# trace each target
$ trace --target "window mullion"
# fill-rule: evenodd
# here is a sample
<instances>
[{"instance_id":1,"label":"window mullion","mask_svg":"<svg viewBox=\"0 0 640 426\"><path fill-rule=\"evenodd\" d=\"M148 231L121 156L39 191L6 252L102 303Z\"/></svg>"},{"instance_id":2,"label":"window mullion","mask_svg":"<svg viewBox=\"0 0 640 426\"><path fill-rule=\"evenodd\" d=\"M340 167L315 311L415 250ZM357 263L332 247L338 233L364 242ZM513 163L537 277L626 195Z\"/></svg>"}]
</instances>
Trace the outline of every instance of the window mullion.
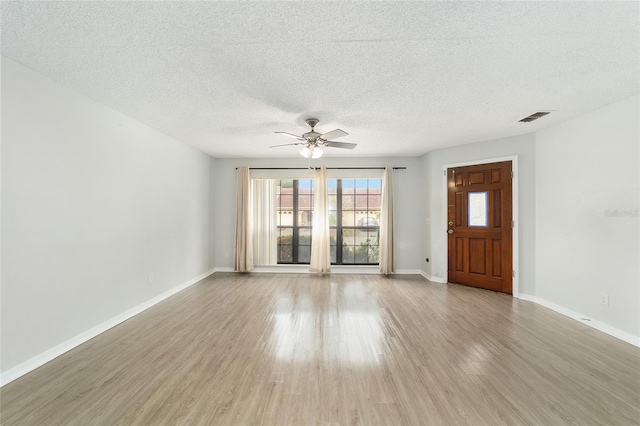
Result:
<instances>
[{"instance_id":1,"label":"window mullion","mask_svg":"<svg viewBox=\"0 0 640 426\"><path fill-rule=\"evenodd\" d=\"M369 180L367 179L366 202L365 220L367 221L367 226L369 226L369 199L370 195L369 186ZM365 258L365 262L369 264L369 246L371 242L369 238L370 227L369 229L368 227L366 231L367 233L367 249Z\"/></svg>"},{"instance_id":2,"label":"window mullion","mask_svg":"<svg viewBox=\"0 0 640 426\"><path fill-rule=\"evenodd\" d=\"M336 264L342 264L342 180L337 178L336 193Z\"/></svg>"},{"instance_id":3,"label":"window mullion","mask_svg":"<svg viewBox=\"0 0 640 426\"><path fill-rule=\"evenodd\" d=\"M296 178L293 181L293 218L292 254L292 262L296 265L298 262L298 241L299 237L298 220L298 206L299 182Z\"/></svg>"}]
</instances>

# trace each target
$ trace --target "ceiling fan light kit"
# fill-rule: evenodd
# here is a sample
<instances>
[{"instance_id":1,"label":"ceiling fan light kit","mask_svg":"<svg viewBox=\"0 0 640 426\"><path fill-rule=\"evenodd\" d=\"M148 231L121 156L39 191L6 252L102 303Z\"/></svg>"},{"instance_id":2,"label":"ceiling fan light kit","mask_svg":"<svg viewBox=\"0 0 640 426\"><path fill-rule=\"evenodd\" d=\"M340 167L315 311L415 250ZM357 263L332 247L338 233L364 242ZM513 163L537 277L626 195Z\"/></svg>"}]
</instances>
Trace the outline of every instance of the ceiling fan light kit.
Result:
<instances>
[{"instance_id":1,"label":"ceiling fan light kit","mask_svg":"<svg viewBox=\"0 0 640 426\"><path fill-rule=\"evenodd\" d=\"M323 155L323 151L321 148L312 146L311 147L307 147L305 146L300 152L301 155L306 158L310 158L315 159L319 158Z\"/></svg>"},{"instance_id":2,"label":"ceiling fan light kit","mask_svg":"<svg viewBox=\"0 0 640 426\"><path fill-rule=\"evenodd\" d=\"M311 131L298 136L291 133L278 131L274 133L283 134L300 140L294 143L270 146L270 148L285 146L303 145L303 149L299 152L304 158L315 159L320 158L323 154L323 148L326 147L346 149L354 149L358 144L345 142L336 142L328 139L343 137L349 134L341 129L336 129L326 133L322 134L315 131L315 126L318 124L319 120L315 118L310 118L305 121L311 127Z\"/></svg>"}]
</instances>

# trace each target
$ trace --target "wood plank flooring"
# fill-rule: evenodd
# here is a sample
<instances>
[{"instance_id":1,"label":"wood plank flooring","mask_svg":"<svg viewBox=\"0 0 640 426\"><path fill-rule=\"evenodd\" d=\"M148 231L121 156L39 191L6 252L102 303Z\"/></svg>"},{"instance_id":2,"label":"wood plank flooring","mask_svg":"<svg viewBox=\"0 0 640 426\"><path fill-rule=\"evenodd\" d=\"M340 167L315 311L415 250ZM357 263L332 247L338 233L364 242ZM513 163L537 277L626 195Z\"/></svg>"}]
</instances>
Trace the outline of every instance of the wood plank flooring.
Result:
<instances>
[{"instance_id":1,"label":"wood plank flooring","mask_svg":"<svg viewBox=\"0 0 640 426\"><path fill-rule=\"evenodd\" d=\"M640 349L532 303L515 299L507 295L455 285L433 284L418 276L336 275L322 277L299 274L244 274L217 273L0 389L2 425L244 425L255 424L300 425L304 424L333 425L623 425L640 424Z\"/></svg>"}]
</instances>

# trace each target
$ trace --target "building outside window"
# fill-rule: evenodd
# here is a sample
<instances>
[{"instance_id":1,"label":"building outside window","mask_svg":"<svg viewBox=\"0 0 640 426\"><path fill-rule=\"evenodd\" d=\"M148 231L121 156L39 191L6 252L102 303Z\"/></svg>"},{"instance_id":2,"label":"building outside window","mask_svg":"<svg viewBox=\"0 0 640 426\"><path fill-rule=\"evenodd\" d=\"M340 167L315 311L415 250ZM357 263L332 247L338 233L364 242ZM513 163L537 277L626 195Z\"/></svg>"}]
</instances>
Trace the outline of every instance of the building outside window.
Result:
<instances>
[{"instance_id":1,"label":"building outside window","mask_svg":"<svg viewBox=\"0 0 640 426\"><path fill-rule=\"evenodd\" d=\"M378 264L379 250L379 228L381 197L381 179L328 179L328 186L331 256L332 264L341 264L364 265ZM314 188L312 179L277 180L277 263L282 264L306 264L310 263Z\"/></svg>"}]
</instances>

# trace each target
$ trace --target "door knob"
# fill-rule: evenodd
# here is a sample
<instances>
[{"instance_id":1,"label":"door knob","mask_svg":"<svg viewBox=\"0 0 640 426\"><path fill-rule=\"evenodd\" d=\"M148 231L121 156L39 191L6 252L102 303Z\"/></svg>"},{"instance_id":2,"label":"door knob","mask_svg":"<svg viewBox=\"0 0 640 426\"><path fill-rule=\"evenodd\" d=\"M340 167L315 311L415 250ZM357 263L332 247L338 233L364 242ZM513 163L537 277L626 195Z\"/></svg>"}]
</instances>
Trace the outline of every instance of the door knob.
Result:
<instances>
[{"instance_id":1,"label":"door knob","mask_svg":"<svg viewBox=\"0 0 640 426\"><path fill-rule=\"evenodd\" d=\"M450 228L447 232L449 233L447 234L453 234L454 231L451 229Z\"/></svg>"}]
</instances>

